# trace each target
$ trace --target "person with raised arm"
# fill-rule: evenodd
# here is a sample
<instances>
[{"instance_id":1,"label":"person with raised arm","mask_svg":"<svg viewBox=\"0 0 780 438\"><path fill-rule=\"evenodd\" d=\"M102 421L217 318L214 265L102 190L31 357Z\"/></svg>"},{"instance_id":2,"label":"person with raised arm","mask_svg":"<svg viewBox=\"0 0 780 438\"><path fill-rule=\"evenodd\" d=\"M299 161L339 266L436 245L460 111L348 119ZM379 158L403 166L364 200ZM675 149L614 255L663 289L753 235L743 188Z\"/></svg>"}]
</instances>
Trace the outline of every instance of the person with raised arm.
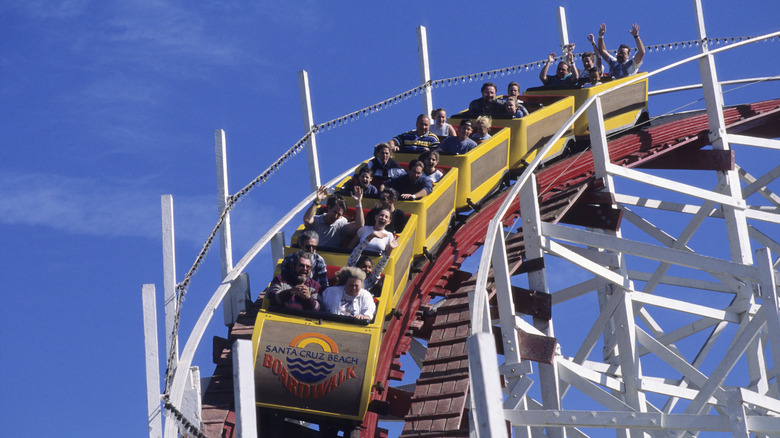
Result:
<instances>
[{"instance_id":1,"label":"person with raised arm","mask_svg":"<svg viewBox=\"0 0 780 438\"><path fill-rule=\"evenodd\" d=\"M391 219L391 213L389 209L381 206L374 209L374 224L361 227L351 241L349 247L354 248L362 241L367 239L371 241L366 249L378 252L384 252L388 242L392 238L393 234L385 229L390 223Z\"/></svg>"},{"instance_id":2,"label":"person with raised arm","mask_svg":"<svg viewBox=\"0 0 780 438\"><path fill-rule=\"evenodd\" d=\"M579 73L574 62L573 52L570 49L566 55L567 61L563 61L559 62L556 70L556 74L552 75L548 75L548 70L551 64L555 61L556 57L555 53L550 53L546 62L540 73L539 78L545 86L554 87L575 86L579 78Z\"/></svg>"},{"instance_id":3,"label":"person with raised arm","mask_svg":"<svg viewBox=\"0 0 780 438\"><path fill-rule=\"evenodd\" d=\"M304 215L303 221L306 229L312 229L318 233L320 246L340 247L342 242L346 237L350 236L365 224L362 206L362 189L358 186L353 188L352 197L355 201L356 221L350 222L343 216L347 209L345 202L339 195L328 196L327 186L320 186L317 190L315 199ZM327 209L325 213L315 215L317 209L325 198L328 198Z\"/></svg>"},{"instance_id":4,"label":"person with raised arm","mask_svg":"<svg viewBox=\"0 0 780 438\"><path fill-rule=\"evenodd\" d=\"M612 56L606 49L604 38L606 31L606 24L602 22L598 34L598 49L601 56L610 68L609 75L615 78L622 78L631 75L636 74L642 63L645 52L645 48L639 35L639 25L635 22L629 31L637 45L637 52L634 57L630 57L630 47L624 44L620 45L616 57Z\"/></svg>"},{"instance_id":5,"label":"person with raised arm","mask_svg":"<svg viewBox=\"0 0 780 438\"><path fill-rule=\"evenodd\" d=\"M379 280L383 270L387 263L392 252L400 243L399 239L395 236L391 237L387 244L386 248L379 262L374 266L370 257L362 254L363 250L367 247L371 240L375 237L372 233L360 242L353 250L347 262L347 266L354 266L364 272L366 276L364 283L364 288L372 292L375 285L381 284Z\"/></svg>"}]
</instances>

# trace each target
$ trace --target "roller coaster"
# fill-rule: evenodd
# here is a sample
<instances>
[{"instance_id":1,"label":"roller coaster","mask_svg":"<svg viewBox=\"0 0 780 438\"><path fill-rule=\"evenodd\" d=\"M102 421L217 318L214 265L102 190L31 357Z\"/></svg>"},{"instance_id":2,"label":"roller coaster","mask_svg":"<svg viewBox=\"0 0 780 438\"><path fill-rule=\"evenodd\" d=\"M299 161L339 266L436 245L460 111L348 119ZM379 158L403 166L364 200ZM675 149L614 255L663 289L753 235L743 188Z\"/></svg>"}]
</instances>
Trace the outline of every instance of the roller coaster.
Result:
<instances>
[{"instance_id":1,"label":"roller coaster","mask_svg":"<svg viewBox=\"0 0 780 438\"><path fill-rule=\"evenodd\" d=\"M164 408L169 414L165 433L199 436L315 436L337 432L368 437L387 436L380 420L404 420L403 436L583 436L610 428L620 435L728 432L738 436L780 434L780 405L775 364L780 362L780 312L776 304L780 199L767 186L780 175L779 166L756 178L738 165L731 143L778 151L780 131L780 98L724 108L712 57L750 41L711 51L702 44L701 53L659 70L615 80L587 89L530 89L521 95L531 114L519 119L495 119L492 137L464 155L441 155L442 178L426 198L397 202L408 218L387 264L374 318L366 322L275 307L267 298L251 303L245 266L269 241L274 247L274 261L297 250L295 233L287 246L277 232L313 201L310 195L256 243L235 267L223 257L223 278L177 362L170 354ZM700 62L707 110L650 118L647 110L652 76L686 62ZM215 370L197 408L187 412L181 399L196 386L188 367L205 326L220 303L232 314L228 338L214 341ZM697 254L688 243L702 222L711 219L727 224L719 234L730 254ZM718 185L712 190L651 172L650 168L716 172ZM551 277L565 269L550 262L555 256L589 273L590 277L551 292ZM638 212L643 209L693 217L676 237ZM390 385L405 378L401 355L410 354L421 368L414 385ZM346 254L337 248L319 248L331 272L346 264ZM574 319L582 328L564 338L553 329L553 322L560 317ZM218 228L225 243L230 198L224 191ZM616 177L647 187L636 196L616 190ZM653 244L623 236L627 223L661 244ZM358 163L327 184L338 189L350 179ZM479 267L473 275L460 269L467 259L479 253ZM743 360L748 382L735 384L732 371ZM697 342L693 359L682 352L684 342ZM649 198L649 193L675 192L671 200ZM527 276L528 288L514 286L513 276ZM403 163L416 159L416 154L397 153L396 159ZM183 295L186 286L169 284L165 288ZM701 205L678 200L678 194L699 199ZM679 267L708 274L710 279L680 271ZM456 126L465 115L456 113L448 121ZM567 392L575 401L570 408L563 403ZM711 351L721 349L718 361L707 357ZM754 255L751 240L763 246ZM217 132L218 152L225 134ZM759 195L770 205L754 204ZM775 38L780 32L756 38ZM591 316L583 306L594 306Z\"/></svg>"}]
</instances>

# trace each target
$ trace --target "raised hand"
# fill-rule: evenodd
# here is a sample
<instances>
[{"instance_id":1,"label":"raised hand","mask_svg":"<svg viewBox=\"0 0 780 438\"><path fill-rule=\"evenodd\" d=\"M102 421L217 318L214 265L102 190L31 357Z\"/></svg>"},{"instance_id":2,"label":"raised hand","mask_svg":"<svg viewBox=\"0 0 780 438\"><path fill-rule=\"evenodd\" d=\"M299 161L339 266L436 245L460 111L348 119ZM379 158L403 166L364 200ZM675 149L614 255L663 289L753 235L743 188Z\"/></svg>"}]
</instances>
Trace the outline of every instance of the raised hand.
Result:
<instances>
[{"instance_id":1,"label":"raised hand","mask_svg":"<svg viewBox=\"0 0 780 438\"><path fill-rule=\"evenodd\" d=\"M639 25L636 23L635 22L632 26L631 30L629 30L629 32L634 38L638 37L639 31Z\"/></svg>"},{"instance_id":2,"label":"raised hand","mask_svg":"<svg viewBox=\"0 0 780 438\"><path fill-rule=\"evenodd\" d=\"M353 188L351 197L355 200L356 204L360 204L362 200L363 194L363 189L359 186L355 185Z\"/></svg>"},{"instance_id":3,"label":"raised hand","mask_svg":"<svg viewBox=\"0 0 780 438\"><path fill-rule=\"evenodd\" d=\"M328 190L326 186L322 186L318 187L316 194L317 199L318 203L327 198L328 194Z\"/></svg>"},{"instance_id":4,"label":"raised hand","mask_svg":"<svg viewBox=\"0 0 780 438\"><path fill-rule=\"evenodd\" d=\"M392 251L394 249L400 245L400 241L398 237L394 236L392 236L389 240L386 247L385 252L389 255Z\"/></svg>"},{"instance_id":5,"label":"raised hand","mask_svg":"<svg viewBox=\"0 0 780 438\"><path fill-rule=\"evenodd\" d=\"M599 37L603 37L605 35L606 31L606 24L604 23L602 23L598 32Z\"/></svg>"}]
</instances>

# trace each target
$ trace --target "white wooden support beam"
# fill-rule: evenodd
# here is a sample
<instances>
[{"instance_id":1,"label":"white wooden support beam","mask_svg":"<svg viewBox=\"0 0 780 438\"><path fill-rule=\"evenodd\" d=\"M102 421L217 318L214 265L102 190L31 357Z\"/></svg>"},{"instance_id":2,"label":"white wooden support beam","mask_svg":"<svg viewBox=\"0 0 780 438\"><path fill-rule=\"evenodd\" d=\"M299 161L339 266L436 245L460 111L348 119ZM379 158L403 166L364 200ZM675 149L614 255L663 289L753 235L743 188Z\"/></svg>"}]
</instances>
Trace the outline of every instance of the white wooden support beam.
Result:
<instances>
[{"instance_id":1,"label":"white wooden support beam","mask_svg":"<svg viewBox=\"0 0 780 438\"><path fill-rule=\"evenodd\" d=\"M234 342L232 350L233 366L233 374L234 390L236 413L237 438L257 438L257 420L255 398L254 364L252 341L240 339Z\"/></svg>"},{"instance_id":2,"label":"white wooden support beam","mask_svg":"<svg viewBox=\"0 0 780 438\"><path fill-rule=\"evenodd\" d=\"M570 250L557 242L548 239L544 241L544 247L546 251L565 259L590 272L616 285L623 285L624 278L608 268L593 262L589 259L578 254Z\"/></svg>"},{"instance_id":3,"label":"white wooden support beam","mask_svg":"<svg viewBox=\"0 0 780 438\"><path fill-rule=\"evenodd\" d=\"M518 343L518 339L514 324L515 316L515 308L513 300L505 244L502 231L498 229L499 234L496 238L492 257L494 277L499 314L501 335L501 339L507 364L511 365L521 363L520 350Z\"/></svg>"},{"instance_id":4,"label":"white wooden support beam","mask_svg":"<svg viewBox=\"0 0 780 438\"><path fill-rule=\"evenodd\" d=\"M750 438L750 434L748 428L746 419L747 413L741 397L741 393L739 388L732 388L728 390L727 389L728 397L727 405L731 427L732 437L737 438Z\"/></svg>"},{"instance_id":5,"label":"white wooden support beam","mask_svg":"<svg viewBox=\"0 0 780 438\"><path fill-rule=\"evenodd\" d=\"M749 146L767 148L771 149L780 150L780 141L778 140L768 139L757 137L733 134L728 134L728 138L730 143L735 143Z\"/></svg>"},{"instance_id":6,"label":"white wooden support beam","mask_svg":"<svg viewBox=\"0 0 780 438\"><path fill-rule=\"evenodd\" d=\"M696 304L681 300L640 292L633 292L632 297L635 302L653 306L673 311L687 313L701 317L714 319L720 321L725 321L737 324L741 322L741 316L734 311L724 310Z\"/></svg>"},{"instance_id":7,"label":"white wooden support beam","mask_svg":"<svg viewBox=\"0 0 780 438\"><path fill-rule=\"evenodd\" d=\"M698 60L709 122L710 140L714 150L730 150L723 113L723 101L722 90L718 80L714 57L709 52L701 0L692 0L696 11L698 35L701 42L699 46L701 54L707 54ZM739 263L752 264L752 256L745 213L739 208L732 208L732 204L724 204L724 210L729 238L732 260ZM741 189L737 172L733 171L718 172L719 182L726 185L724 193L738 202L743 201L741 195Z\"/></svg>"},{"instance_id":8,"label":"white wooden support beam","mask_svg":"<svg viewBox=\"0 0 780 438\"><path fill-rule=\"evenodd\" d=\"M159 352L157 333L156 296L154 284L144 284L142 288L142 297L144 333L147 397L147 405L149 438L162 438L162 419L160 391Z\"/></svg>"},{"instance_id":9,"label":"white wooden support beam","mask_svg":"<svg viewBox=\"0 0 780 438\"><path fill-rule=\"evenodd\" d=\"M611 163L609 157L608 145L606 137L606 133L603 116L603 111L600 97L599 96L587 110L588 126L591 144L594 167L595 177L604 179L605 189L611 193L615 193L615 188L610 175L608 171L608 167Z\"/></svg>"},{"instance_id":10,"label":"white wooden support beam","mask_svg":"<svg viewBox=\"0 0 780 438\"><path fill-rule=\"evenodd\" d=\"M568 410L564 412L560 412L541 410L530 410L526 411L507 411L506 416L512 423L538 425L544 426L550 424L566 426L568 431L573 427L581 427L603 429L615 429L615 433L628 428L637 428L644 431L680 430L702 430L710 432L727 432L731 431L728 417L718 416L666 414L660 413L616 412L582 411ZM780 423L772 421L756 421L756 423L765 426L767 430L778 430L771 428L772 424ZM749 417L748 424L754 419L763 420L759 417ZM593 436L603 436L601 433ZM658 433L656 436L665 436Z\"/></svg>"},{"instance_id":11,"label":"white wooden support beam","mask_svg":"<svg viewBox=\"0 0 780 438\"><path fill-rule=\"evenodd\" d=\"M538 199L538 193L535 178L531 178L522 188L519 194L520 208L522 215L522 222L526 259L544 259L544 251L542 246L541 221ZM538 363L542 402L545 409L561 409L561 398L558 372L555 364L546 364ZM549 288L545 268L528 273L529 290L549 294ZM555 336L552 321L547 321L537 318L533 318L534 326L546 335L551 337ZM548 436L559 438L565 437L564 429L560 428L547 428Z\"/></svg>"},{"instance_id":12,"label":"white wooden support beam","mask_svg":"<svg viewBox=\"0 0 780 438\"><path fill-rule=\"evenodd\" d=\"M314 125L309 85L308 74L305 70L298 71L299 86L304 128L304 132L308 133ZM313 131L307 142L307 152L311 190L314 193L321 184L316 141L315 135Z\"/></svg>"},{"instance_id":13,"label":"white wooden support beam","mask_svg":"<svg viewBox=\"0 0 780 438\"><path fill-rule=\"evenodd\" d=\"M588 370L583 367L564 361L560 361L560 374L562 379L579 390L585 395L606 408L615 411L633 411L633 408L618 398L604 390L600 385L602 385L618 393L625 389L618 380L606 378L599 374ZM596 385L591 379L603 379ZM590 379L584 377L589 375Z\"/></svg>"},{"instance_id":14,"label":"white wooden support beam","mask_svg":"<svg viewBox=\"0 0 780 438\"><path fill-rule=\"evenodd\" d=\"M173 332L178 308L176 296L176 275L174 225L173 204L172 195L161 195L163 255L163 268L165 327L166 351L166 358L170 357L173 349L173 358L175 363L178 359L178 348L173 345L179 345L176 341L178 338L178 334Z\"/></svg>"},{"instance_id":15,"label":"white wooden support beam","mask_svg":"<svg viewBox=\"0 0 780 438\"><path fill-rule=\"evenodd\" d=\"M552 305L554 306L569 300L576 298L603 287L607 284L605 281L599 278L593 278L557 291L552 294Z\"/></svg>"},{"instance_id":16,"label":"white wooden support beam","mask_svg":"<svg viewBox=\"0 0 780 438\"><path fill-rule=\"evenodd\" d=\"M557 8L557 13L559 34L559 38L561 43L561 50L564 56L568 53L568 49L569 41L566 18L565 9L563 6Z\"/></svg>"},{"instance_id":17,"label":"white wooden support beam","mask_svg":"<svg viewBox=\"0 0 780 438\"><path fill-rule=\"evenodd\" d=\"M542 223L542 232L546 236L592 246L599 246L606 249L634 255L655 260L664 261L679 265L707 271L740 277L750 280L758 280L758 270L755 266L736 263L675 249L661 247L641 242L579 230L555 224ZM610 280L608 276L601 275Z\"/></svg>"},{"instance_id":18,"label":"white wooden support beam","mask_svg":"<svg viewBox=\"0 0 780 438\"><path fill-rule=\"evenodd\" d=\"M771 350L771 355L774 366L773 372L775 391L780 390L780 307L778 306L777 281L775 273L772 264L772 253L766 248L760 248L756 253L757 262L760 272L760 292L767 314L767 329Z\"/></svg>"},{"instance_id":19,"label":"white wooden support beam","mask_svg":"<svg viewBox=\"0 0 780 438\"><path fill-rule=\"evenodd\" d=\"M504 367L515 367L519 369L523 363L521 359L517 333L515 327L515 308L512 296L509 270L502 227L496 227L495 243L493 247L492 262L499 313L501 337L504 351L505 361ZM509 382L509 386L513 388L515 396L527 386L530 387L527 377L514 373L506 377ZM515 405L522 410L526 408L525 397L507 399L508 403ZM519 437L530 436L530 430L526 428L520 428L514 432ZM471 382L475 385L480 382ZM493 223L497 223L494 218ZM495 372L498 373L498 367ZM478 413L477 418L480 418Z\"/></svg>"},{"instance_id":20,"label":"white wooden support beam","mask_svg":"<svg viewBox=\"0 0 780 438\"><path fill-rule=\"evenodd\" d=\"M423 101L423 113L430 116L433 110L432 95L432 91L430 85L430 74L427 39L427 29L423 26L419 26L417 29L418 45L418 51L420 67L420 73L421 83L424 87L422 90L421 94Z\"/></svg>"},{"instance_id":21,"label":"white wooden support beam","mask_svg":"<svg viewBox=\"0 0 780 438\"><path fill-rule=\"evenodd\" d=\"M685 378L690 380L697 387L703 387L706 383L708 377L687 362L685 358L674 352L668 346L664 345L641 329L637 329L637 337L640 343L647 348L662 360L681 374ZM718 388L713 395L719 400L726 400L727 396L721 388Z\"/></svg>"},{"instance_id":22,"label":"white wooden support beam","mask_svg":"<svg viewBox=\"0 0 780 438\"><path fill-rule=\"evenodd\" d=\"M470 389L476 410L477 424L474 425L478 437L491 438L503 438L507 437L500 384L498 369L497 355L493 337L488 333L477 333L467 338L467 345L469 361L469 370L471 385Z\"/></svg>"},{"instance_id":23,"label":"white wooden support beam","mask_svg":"<svg viewBox=\"0 0 780 438\"><path fill-rule=\"evenodd\" d=\"M182 400L180 411L189 422L197 427L202 427L202 407L201 402L202 398L201 387L201 380L199 368L197 366L193 366L188 369L186 388ZM184 434L184 430L182 427L182 434Z\"/></svg>"},{"instance_id":24,"label":"white wooden support beam","mask_svg":"<svg viewBox=\"0 0 780 438\"><path fill-rule=\"evenodd\" d=\"M701 415L705 410L709 399L722 384L741 356L747 349L752 341L759 333L759 331L765 322L766 314L765 309L763 306L756 315L747 323L742 331L734 340L716 368L710 375L705 385L700 388L699 394L689 405L684 412L687 414Z\"/></svg>"},{"instance_id":25,"label":"white wooden support beam","mask_svg":"<svg viewBox=\"0 0 780 438\"><path fill-rule=\"evenodd\" d=\"M226 210L229 193L228 184L228 176L226 142L225 130L215 130L215 146L216 168L218 200L218 215L220 215ZM233 267L232 252L232 244L230 218L230 213L226 212L220 229L221 271L223 280ZM233 304L237 300L229 294L223 301L224 323L227 326L231 326L235 322L239 312L244 309L236 309Z\"/></svg>"},{"instance_id":26,"label":"white wooden support beam","mask_svg":"<svg viewBox=\"0 0 780 438\"><path fill-rule=\"evenodd\" d=\"M746 209L746 203L741 197L737 198L730 195L718 193L691 185L682 183L669 179L660 177L636 170L627 168L610 163L606 167L609 174L620 176L631 180L680 193L711 201L742 210Z\"/></svg>"},{"instance_id":27,"label":"white wooden support beam","mask_svg":"<svg viewBox=\"0 0 780 438\"><path fill-rule=\"evenodd\" d=\"M619 351L617 360L621 368L625 390L625 401L634 410L640 412L646 412L645 394L641 391L642 369L637 350L636 329L633 307L633 293L623 289L622 298L615 311L614 321ZM631 430L630 435L636 438L640 438L644 436L641 431Z\"/></svg>"},{"instance_id":28,"label":"white wooden support beam","mask_svg":"<svg viewBox=\"0 0 780 438\"><path fill-rule=\"evenodd\" d=\"M474 292L469 295L469 308L472 319L471 330L471 334L475 334L481 332L492 333L491 319L489 308L487 287L488 277L487 273L490 269L493 253L492 249L496 244L497 238L504 239L501 233L502 227L498 225L500 221L493 219L490 223L480 259L478 272L484 272L484 275L478 275ZM491 228L496 231L490 232Z\"/></svg>"}]
</instances>

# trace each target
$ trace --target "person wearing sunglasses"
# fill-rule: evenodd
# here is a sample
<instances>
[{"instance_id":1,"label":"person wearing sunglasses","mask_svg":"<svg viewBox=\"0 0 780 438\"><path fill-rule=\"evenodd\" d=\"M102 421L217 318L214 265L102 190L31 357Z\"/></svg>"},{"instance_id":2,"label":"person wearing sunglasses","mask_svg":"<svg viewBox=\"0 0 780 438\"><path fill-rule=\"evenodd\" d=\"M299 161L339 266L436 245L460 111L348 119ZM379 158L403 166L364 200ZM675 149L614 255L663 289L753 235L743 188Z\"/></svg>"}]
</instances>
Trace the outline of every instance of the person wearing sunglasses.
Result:
<instances>
[{"instance_id":1,"label":"person wearing sunglasses","mask_svg":"<svg viewBox=\"0 0 780 438\"><path fill-rule=\"evenodd\" d=\"M322 256L316 253L319 237L315 231L311 230L305 230L298 236L298 243L301 250L289 255L283 259L281 269L283 274L290 274L294 273L297 259L303 252L311 253L312 268L307 275L317 281L323 289L329 286L327 275L327 266Z\"/></svg>"}]
</instances>

